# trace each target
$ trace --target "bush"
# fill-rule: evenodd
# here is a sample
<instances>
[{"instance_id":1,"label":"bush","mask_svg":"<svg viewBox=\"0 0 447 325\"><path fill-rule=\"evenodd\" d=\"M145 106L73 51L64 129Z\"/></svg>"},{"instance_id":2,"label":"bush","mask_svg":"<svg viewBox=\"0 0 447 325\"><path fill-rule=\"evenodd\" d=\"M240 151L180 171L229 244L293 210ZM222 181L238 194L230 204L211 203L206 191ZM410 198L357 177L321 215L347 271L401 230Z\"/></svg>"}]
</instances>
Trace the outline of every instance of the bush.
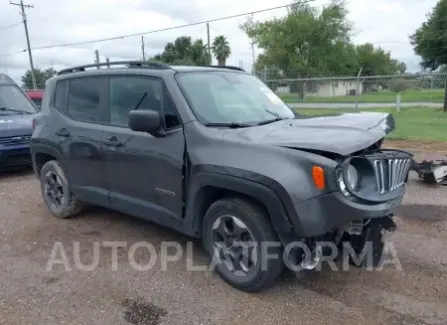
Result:
<instances>
[{"instance_id":1,"label":"bush","mask_svg":"<svg viewBox=\"0 0 447 325\"><path fill-rule=\"evenodd\" d=\"M389 88L391 91L399 93L411 88L411 82L410 82L406 80L400 79L398 80L394 80L390 81L389 86Z\"/></svg>"}]
</instances>

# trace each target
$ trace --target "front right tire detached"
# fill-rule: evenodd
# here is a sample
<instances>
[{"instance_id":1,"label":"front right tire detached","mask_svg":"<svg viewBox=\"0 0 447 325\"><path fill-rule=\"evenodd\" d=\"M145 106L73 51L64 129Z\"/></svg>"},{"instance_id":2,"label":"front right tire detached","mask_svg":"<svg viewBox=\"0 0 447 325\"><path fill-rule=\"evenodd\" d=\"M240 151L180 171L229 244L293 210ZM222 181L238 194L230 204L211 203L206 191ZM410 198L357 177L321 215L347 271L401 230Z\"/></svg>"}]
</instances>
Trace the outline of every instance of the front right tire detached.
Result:
<instances>
[{"instance_id":1,"label":"front right tire detached","mask_svg":"<svg viewBox=\"0 0 447 325\"><path fill-rule=\"evenodd\" d=\"M75 197L71 191L64 171L60 163L56 160L52 160L45 163L40 172L40 179L42 195L47 206L51 213L57 218L62 219L72 217L80 213L84 205L84 204Z\"/></svg>"},{"instance_id":2,"label":"front right tire detached","mask_svg":"<svg viewBox=\"0 0 447 325\"><path fill-rule=\"evenodd\" d=\"M263 207L250 201L238 198L226 198L217 201L211 205L206 213L202 226L202 237L204 248L211 259L216 272L228 283L239 290L250 292L255 292L272 286L283 271L284 265L282 257L283 250L276 233L271 224L269 216ZM249 242L254 244L255 249L248 251L245 255L239 250L240 246L235 244L244 242L244 237ZM222 231L228 234L228 240L221 236ZM262 243L276 243L262 247ZM231 260L227 263L221 259L223 254L225 261ZM241 255L247 258L243 263ZM219 249L225 253L219 254ZM245 248L249 246L243 244ZM239 237L235 239L230 237Z\"/></svg>"}]
</instances>

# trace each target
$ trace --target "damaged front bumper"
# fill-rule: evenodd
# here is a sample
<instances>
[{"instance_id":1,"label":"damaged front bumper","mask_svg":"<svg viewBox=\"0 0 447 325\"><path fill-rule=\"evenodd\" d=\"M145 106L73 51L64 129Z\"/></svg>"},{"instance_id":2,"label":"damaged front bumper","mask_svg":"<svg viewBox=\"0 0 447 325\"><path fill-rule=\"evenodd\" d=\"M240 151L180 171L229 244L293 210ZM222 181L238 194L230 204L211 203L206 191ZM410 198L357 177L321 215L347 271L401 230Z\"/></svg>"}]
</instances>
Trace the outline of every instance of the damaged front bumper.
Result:
<instances>
[{"instance_id":1,"label":"damaged front bumper","mask_svg":"<svg viewBox=\"0 0 447 325\"><path fill-rule=\"evenodd\" d=\"M345 197L342 193L334 192L305 201L294 205L299 217L295 222L294 228L300 231L300 236L304 237L321 236L334 229L343 229L353 221L358 220L379 218L393 215L402 203L403 198L402 196L386 202L375 204L365 204L355 202Z\"/></svg>"},{"instance_id":2,"label":"damaged front bumper","mask_svg":"<svg viewBox=\"0 0 447 325\"><path fill-rule=\"evenodd\" d=\"M337 180L338 190L295 204L295 208L298 218L292 221L294 228L299 236L306 237L320 236L335 229L344 229L353 221L374 219L393 215L402 203L406 188L407 177L411 164L412 155L406 151L381 149L377 151L354 155L346 158L342 161L334 176ZM351 177L353 168L356 172L355 183Z\"/></svg>"}]
</instances>

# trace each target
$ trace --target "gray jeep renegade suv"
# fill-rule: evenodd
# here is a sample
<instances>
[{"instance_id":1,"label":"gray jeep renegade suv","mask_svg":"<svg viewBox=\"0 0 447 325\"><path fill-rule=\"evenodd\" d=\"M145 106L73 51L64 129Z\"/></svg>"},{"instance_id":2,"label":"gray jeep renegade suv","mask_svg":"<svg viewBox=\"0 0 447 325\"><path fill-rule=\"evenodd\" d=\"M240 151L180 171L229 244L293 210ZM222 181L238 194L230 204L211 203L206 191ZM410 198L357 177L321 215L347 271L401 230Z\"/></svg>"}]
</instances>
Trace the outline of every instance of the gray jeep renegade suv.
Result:
<instances>
[{"instance_id":1,"label":"gray jeep renegade suv","mask_svg":"<svg viewBox=\"0 0 447 325\"><path fill-rule=\"evenodd\" d=\"M97 205L116 210L166 226L192 237L200 237L216 271L224 280L240 290L255 291L273 284L286 265L298 269L313 269L325 256L327 249L321 243L332 242L339 251L344 243L350 243L355 252L361 253L366 243L372 243L372 264L379 265L384 247L381 230L394 230L393 214L402 202L412 155L407 152L381 149L383 138L394 129L394 121L391 115L383 113L353 113L309 118L296 114L256 77L234 67L177 67L148 62L117 62L101 65L87 65L63 70L47 82L46 93L39 116L35 119L31 147L34 169L41 182L42 195L50 211L58 218L66 218L79 213L85 203ZM366 266L366 261L350 258L356 266Z\"/></svg>"}]
</instances>

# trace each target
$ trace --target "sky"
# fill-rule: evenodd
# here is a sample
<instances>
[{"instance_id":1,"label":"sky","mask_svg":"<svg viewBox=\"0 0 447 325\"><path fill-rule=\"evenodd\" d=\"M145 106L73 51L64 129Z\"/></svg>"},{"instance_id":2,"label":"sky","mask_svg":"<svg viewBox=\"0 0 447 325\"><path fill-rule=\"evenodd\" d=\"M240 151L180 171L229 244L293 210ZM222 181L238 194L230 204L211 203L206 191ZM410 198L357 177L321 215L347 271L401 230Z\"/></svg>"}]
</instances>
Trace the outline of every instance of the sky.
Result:
<instances>
[{"instance_id":1,"label":"sky","mask_svg":"<svg viewBox=\"0 0 447 325\"><path fill-rule=\"evenodd\" d=\"M141 58L141 36L132 37L97 43L38 50L40 47L91 40L144 32L197 22L289 4L294 0L276 0L191 0L182 2L173 0L25 0L25 4L35 5L26 11L31 45L35 67L42 68L52 67L57 70L65 67L93 63L95 50L99 51L101 61L108 57L112 60L133 60ZM369 42L390 51L393 57L407 64L409 72L419 71L419 58L414 53L408 39L409 35L415 31L426 18L426 14L435 6L437 0L347 0L348 18L354 25L352 40L357 44ZM6 0L0 0L0 73L7 73L18 82L23 74L29 67L28 53L9 54L19 52L26 48L26 40L19 7L12 5ZM225 35L230 43L232 53L226 64L238 66L242 64L243 68L250 71L252 64L252 53L250 41L238 26L247 20L247 16L210 23L211 39L219 35ZM150 56L162 51L166 43L180 36L190 36L194 39L202 39L206 44L207 38L206 24L144 35L146 56ZM255 20L264 20L284 16L286 9L278 9L253 15ZM329 2L329 0L314 0L313 5L320 7ZM19 24L13 27L1 29L12 24ZM260 51L255 48L255 55Z\"/></svg>"}]
</instances>

